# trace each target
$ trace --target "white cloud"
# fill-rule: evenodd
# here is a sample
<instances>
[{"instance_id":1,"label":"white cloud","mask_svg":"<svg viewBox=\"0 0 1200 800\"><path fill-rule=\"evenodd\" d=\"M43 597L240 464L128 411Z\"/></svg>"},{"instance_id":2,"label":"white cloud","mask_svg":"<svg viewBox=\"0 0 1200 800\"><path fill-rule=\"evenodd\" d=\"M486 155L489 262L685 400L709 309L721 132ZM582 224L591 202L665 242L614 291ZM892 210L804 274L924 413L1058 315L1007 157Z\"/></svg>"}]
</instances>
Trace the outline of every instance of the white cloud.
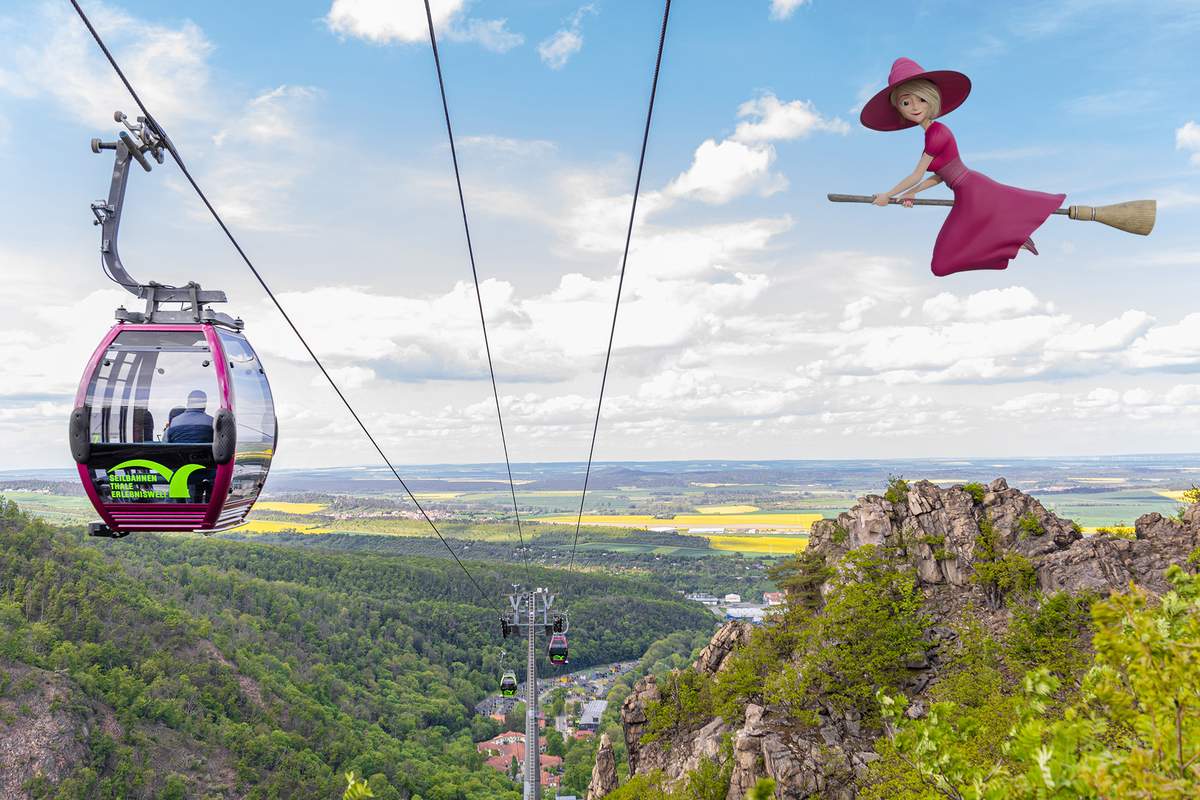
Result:
<instances>
[{"instance_id":1,"label":"white cloud","mask_svg":"<svg viewBox=\"0 0 1200 800\"><path fill-rule=\"evenodd\" d=\"M669 197L694 199L711 204L724 204L751 191L765 197L781 191L788 186L785 176L770 171L777 154L772 142L803 138L814 132L847 133L849 127L839 119L825 119L808 101L798 100L785 103L768 93L742 104L736 113L745 120L739 123L733 135L723 140L707 139L695 150L691 165L668 185L664 191Z\"/></svg>"},{"instance_id":2,"label":"white cloud","mask_svg":"<svg viewBox=\"0 0 1200 800\"><path fill-rule=\"evenodd\" d=\"M1190 153L1190 160L1193 165L1200 166L1200 126L1194 121L1189 121L1176 130L1176 148Z\"/></svg>"},{"instance_id":3,"label":"white cloud","mask_svg":"<svg viewBox=\"0 0 1200 800\"><path fill-rule=\"evenodd\" d=\"M754 190L765 197L787 187L786 178L769 170L776 155L772 147L750 146L729 138L719 143L709 138L695 150L692 165L668 185L666 193L681 197L689 197L713 204L721 204Z\"/></svg>"},{"instance_id":4,"label":"white cloud","mask_svg":"<svg viewBox=\"0 0 1200 800\"><path fill-rule=\"evenodd\" d=\"M339 371L361 366L373 373L347 372L349 378L362 381L483 380L487 375L474 292L470 284L459 282L445 294L425 296L390 296L355 287L326 287L279 296L296 319L303 320L306 337L327 362ZM604 336L616 290L616 277L597 280L569 273L550 291L523 297L507 282L486 279L481 285L496 368L509 381L560 381L595 368L591 360L603 354L607 341ZM640 273L627 280L615 349L648 353L700 346L720 338L725 319L744 311L769 285L762 275L725 274L725 280L689 279L661 279ZM307 356L283 323L267 313L264 304L264 323L256 333L256 346L265 353L303 363ZM354 308L354 336L347 336L343 321L324 312L329 308Z\"/></svg>"},{"instance_id":5,"label":"white cloud","mask_svg":"<svg viewBox=\"0 0 1200 800\"><path fill-rule=\"evenodd\" d=\"M804 100L795 100L784 104L774 94L766 93L741 105L737 113L739 118L750 118L738 124L732 139L739 142L750 144L803 138L814 132L849 134L849 124L839 118L827 118L820 114L811 102Z\"/></svg>"},{"instance_id":6,"label":"white cloud","mask_svg":"<svg viewBox=\"0 0 1200 800\"><path fill-rule=\"evenodd\" d=\"M798 8L811 2L811 0L771 0L770 15L772 19L778 20L782 20L790 18Z\"/></svg>"},{"instance_id":7,"label":"white cloud","mask_svg":"<svg viewBox=\"0 0 1200 800\"><path fill-rule=\"evenodd\" d=\"M863 314L879 305L879 300L873 296L866 296L847 304L843 313L843 320L839 325L839 329L846 332L857 330L863 325Z\"/></svg>"},{"instance_id":8,"label":"white cloud","mask_svg":"<svg viewBox=\"0 0 1200 800\"><path fill-rule=\"evenodd\" d=\"M552 153L558 148L553 141L534 139L522 139L498 136L488 135L465 136L457 139L457 143L460 148L476 148L494 153L523 157L542 156Z\"/></svg>"},{"instance_id":9,"label":"white cloud","mask_svg":"<svg viewBox=\"0 0 1200 800\"><path fill-rule=\"evenodd\" d=\"M247 142L277 146L294 144L302 138L306 117L310 116L312 103L320 96L320 91L314 87L282 85L274 89L263 93L249 101L244 112L237 117L237 126L222 128L213 138L214 144L221 146L228 140L237 143Z\"/></svg>"},{"instance_id":10,"label":"white cloud","mask_svg":"<svg viewBox=\"0 0 1200 800\"><path fill-rule=\"evenodd\" d=\"M538 44L538 53L543 63L555 70L563 68L571 57L582 49L584 42L582 31L582 20L586 15L596 13L595 6L588 4L579 8L571 17L565 26Z\"/></svg>"},{"instance_id":11,"label":"white cloud","mask_svg":"<svg viewBox=\"0 0 1200 800\"><path fill-rule=\"evenodd\" d=\"M459 24L451 27L446 32L447 38L452 41L463 42L474 42L493 52L504 53L524 44L524 36L507 29L507 19L482 20L478 19L467 19Z\"/></svg>"},{"instance_id":12,"label":"white cloud","mask_svg":"<svg viewBox=\"0 0 1200 800\"><path fill-rule=\"evenodd\" d=\"M584 42L582 35L575 30L561 29L537 45L539 56L543 62L552 69L560 69L566 65L570 57L581 50Z\"/></svg>"},{"instance_id":13,"label":"white cloud","mask_svg":"<svg viewBox=\"0 0 1200 800\"><path fill-rule=\"evenodd\" d=\"M283 85L263 93L248 101L235 126L223 128L211 137L218 149L214 157L207 160L201 182L224 219L240 229L281 232L297 230L292 211L296 186L309 172L317 136L311 128L314 107L323 94L313 87ZM173 177L168 181L171 187L188 196L193 192L189 185ZM191 207L195 219L209 219L207 209L198 204Z\"/></svg>"},{"instance_id":14,"label":"white cloud","mask_svg":"<svg viewBox=\"0 0 1200 800\"><path fill-rule=\"evenodd\" d=\"M1118 317L1098 325L1086 324L1050 339L1046 345L1047 349L1061 351L1068 356L1087 353L1112 352L1123 350L1149 329L1153 322L1153 317L1144 312L1136 310L1128 310Z\"/></svg>"},{"instance_id":15,"label":"white cloud","mask_svg":"<svg viewBox=\"0 0 1200 800\"><path fill-rule=\"evenodd\" d=\"M1106 426L1118 421L1127 426L1130 422L1159 419L1171 425L1181 417L1200 415L1200 384L1177 384L1169 388L1155 389L1140 386L1122 391L1109 387L1098 387L1075 393L1032 393L1016 396L994 406L992 410L1000 416L1019 419L1026 424L1034 424L1039 418L1057 421L1073 421L1102 430Z\"/></svg>"},{"instance_id":16,"label":"white cloud","mask_svg":"<svg viewBox=\"0 0 1200 800\"><path fill-rule=\"evenodd\" d=\"M0 91L26 98L50 95L62 109L81 123L103 130L113 126L112 112L120 107L134 117L137 108L84 27L65 4L41 4L36 14L0 27L0 51L4 66L0 66ZM90 17L134 86L160 122L167 125L212 118L215 109L207 59L214 48L200 28L188 21L174 27L145 22L109 5L92 5Z\"/></svg>"},{"instance_id":17,"label":"white cloud","mask_svg":"<svg viewBox=\"0 0 1200 800\"><path fill-rule=\"evenodd\" d=\"M1141 369L1156 369L1165 368L1195 370L1200 369L1200 313L1194 313L1186 316L1176 324L1152 328L1130 345L1125 356L1130 367Z\"/></svg>"},{"instance_id":18,"label":"white cloud","mask_svg":"<svg viewBox=\"0 0 1200 800\"><path fill-rule=\"evenodd\" d=\"M423 3L417 2L396 2L392 0L334 0L324 21L331 31L342 36L352 36L377 44L424 42L428 40L428 21ZM476 42L487 49L497 52L505 52L522 44L524 37L507 29L505 20L463 19L467 3L463 0L432 0L429 11L436 29L452 41Z\"/></svg>"},{"instance_id":19,"label":"white cloud","mask_svg":"<svg viewBox=\"0 0 1200 800\"><path fill-rule=\"evenodd\" d=\"M943 292L925 301L921 309L934 323L960 319L976 321L980 320L1001 319L1027 315L1041 307L1036 297L1027 288L1014 286L1004 289L995 289L980 291L964 297L959 297L948 292Z\"/></svg>"}]
</instances>

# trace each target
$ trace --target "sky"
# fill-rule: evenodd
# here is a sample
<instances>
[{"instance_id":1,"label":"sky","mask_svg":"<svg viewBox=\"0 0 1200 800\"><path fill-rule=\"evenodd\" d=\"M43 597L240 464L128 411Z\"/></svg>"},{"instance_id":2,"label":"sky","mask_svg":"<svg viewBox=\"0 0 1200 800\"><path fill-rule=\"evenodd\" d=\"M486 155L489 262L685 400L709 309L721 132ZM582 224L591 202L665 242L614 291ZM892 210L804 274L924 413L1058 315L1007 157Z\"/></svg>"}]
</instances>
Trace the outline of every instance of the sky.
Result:
<instances>
[{"instance_id":1,"label":"sky","mask_svg":"<svg viewBox=\"0 0 1200 800\"><path fill-rule=\"evenodd\" d=\"M862 458L1195 452L1200 416L1200 61L1200 1L838 2L831 0L678 0L674 3L597 448L597 460L716 458ZM303 0L185 4L85 0L82 4L226 221L396 463L498 462L502 453L422 2L418 0ZM658 3L605 0L434 0L433 7L512 460L583 460L587 454L661 18ZM65 0L11 0L0 9L0 216L0 370L0 469L70 466L66 424L82 369L120 304L137 303L102 275L88 203L106 194L112 154L92 155L87 141L116 134L111 112L136 110ZM884 192L912 170L922 151L920 131L881 133L862 128L857 113L899 56L969 74L975 88L965 104L946 117L967 165L1009 185L1068 194L1068 204L1158 199L1158 227L1146 238L1055 216L1035 234L1040 256L1022 253L1008 269L934 278L928 261L944 210L828 204L824 194ZM373 451L171 162L130 178L120 251L136 278L224 289L270 373L279 419L278 467L372 464Z\"/></svg>"}]
</instances>

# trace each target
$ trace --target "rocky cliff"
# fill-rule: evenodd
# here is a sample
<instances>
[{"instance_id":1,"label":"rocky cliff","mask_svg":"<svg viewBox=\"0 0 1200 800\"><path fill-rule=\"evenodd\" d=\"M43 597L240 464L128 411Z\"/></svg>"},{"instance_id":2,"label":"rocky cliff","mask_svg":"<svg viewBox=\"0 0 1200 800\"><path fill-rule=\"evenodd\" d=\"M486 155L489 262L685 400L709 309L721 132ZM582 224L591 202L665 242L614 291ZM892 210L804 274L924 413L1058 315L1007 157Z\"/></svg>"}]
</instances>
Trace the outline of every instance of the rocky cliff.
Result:
<instances>
[{"instance_id":1,"label":"rocky cliff","mask_svg":"<svg viewBox=\"0 0 1200 800\"><path fill-rule=\"evenodd\" d=\"M973 577L981 561L1012 553L1044 593L1123 591L1133 582L1157 593L1166 588L1162 573L1170 564L1183 562L1200 544L1200 506L1190 506L1179 521L1151 513L1137 520L1133 540L1105 533L1084 537L1076 525L1049 512L1041 503L998 479L986 486L944 488L922 481L884 496L865 496L850 511L813 525L810 552L832 568L847 552L865 545L883 546L913 568L931 626L925 631L926 652L908 657L909 678L902 687L914 699L908 714L924 714L923 692L937 679L942 647L957 637L951 624L967 609L993 629L1004 626L1007 614ZM865 730L857 714L817 700L816 724L798 726L781 710L750 703L740 719L712 717L664 739L643 743L650 706L662 697L654 676L638 682L620 710L632 773L660 772L676 783L706 759L722 760L722 741L732 740L732 775L727 800L741 800L759 778L766 776L776 780L776 799L787 800L816 797L854 800L857 783L877 756L873 743L878 731ZM729 664L729 655L749 640L750 626L732 621L720 629L692 667L695 671L714 676Z\"/></svg>"},{"instance_id":2,"label":"rocky cliff","mask_svg":"<svg viewBox=\"0 0 1200 800\"><path fill-rule=\"evenodd\" d=\"M615 789L618 785L618 779L615 756L609 735L605 732L601 737L587 794L585 800L600 800Z\"/></svg>"}]
</instances>

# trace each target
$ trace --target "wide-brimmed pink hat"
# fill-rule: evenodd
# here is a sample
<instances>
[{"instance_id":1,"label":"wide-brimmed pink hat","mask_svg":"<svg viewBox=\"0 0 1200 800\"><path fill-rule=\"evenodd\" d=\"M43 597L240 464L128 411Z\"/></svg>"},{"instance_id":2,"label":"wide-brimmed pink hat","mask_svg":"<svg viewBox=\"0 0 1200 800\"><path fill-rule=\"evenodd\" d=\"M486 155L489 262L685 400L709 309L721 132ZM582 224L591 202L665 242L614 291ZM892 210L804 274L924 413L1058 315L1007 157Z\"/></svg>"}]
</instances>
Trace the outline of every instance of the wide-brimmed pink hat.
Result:
<instances>
[{"instance_id":1,"label":"wide-brimmed pink hat","mask_svg":"<svg viewBox=\"0 0 1200 800\"><path fill-rule=\"evenodd\" d=\"M939 116L944 116L962 104L969 94L971 87L970 79L964 73L948 70L926 71L915 61L902 57L893 63L888 80L888 86L870 99L862 109L860 120L864 126L881 131L901 130L917 124L903 118L891 102L890 95L897 86L911 80L924 79L931 81L937 86L941 97L941 108Z\"/></svg>"}]
</instances>

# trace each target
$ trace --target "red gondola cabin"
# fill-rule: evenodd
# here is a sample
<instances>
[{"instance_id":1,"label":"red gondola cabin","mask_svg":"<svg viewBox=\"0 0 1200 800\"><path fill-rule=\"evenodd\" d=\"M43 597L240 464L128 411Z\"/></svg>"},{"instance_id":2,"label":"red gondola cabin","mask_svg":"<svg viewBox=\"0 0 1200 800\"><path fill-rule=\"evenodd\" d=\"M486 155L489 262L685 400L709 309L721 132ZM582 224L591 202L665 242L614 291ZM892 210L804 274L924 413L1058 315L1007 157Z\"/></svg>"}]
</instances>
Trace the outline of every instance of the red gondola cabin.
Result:
<instances>
[{"instance_id":1,"label":"red gondola cabin","mask_svg":"<svg viewBox=\"0 0 1200 800\"><path fill-rule=\"evenodd\" d=\"M193 324L117 324L108 332L91 358L80 385L70 423L70 444L85 490L104 523L93 526L93 534L118 536L137 531L219 531L241 523L262 489L276 445L276 420L269 382L255 352L237 328L206 322Z\"/></svg>"}]
</instances>

